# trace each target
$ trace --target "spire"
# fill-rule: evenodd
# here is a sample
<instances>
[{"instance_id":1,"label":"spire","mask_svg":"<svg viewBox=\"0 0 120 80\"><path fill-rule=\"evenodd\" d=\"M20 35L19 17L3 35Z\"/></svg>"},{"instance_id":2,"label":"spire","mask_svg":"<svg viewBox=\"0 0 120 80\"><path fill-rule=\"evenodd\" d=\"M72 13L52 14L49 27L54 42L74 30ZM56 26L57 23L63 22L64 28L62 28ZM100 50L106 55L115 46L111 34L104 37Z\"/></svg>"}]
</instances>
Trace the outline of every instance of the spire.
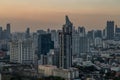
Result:
<instances>
[{"instance_id":1,"label":"spire","mask_svg":"<svg viewBox=\"0 0 120 80\"><path fill-rule=\"evenodd\" d=\"M66 20L66 24L71 24L71 23L68 16L66 14L65 18Z\"/></svg>"}]
</instances>

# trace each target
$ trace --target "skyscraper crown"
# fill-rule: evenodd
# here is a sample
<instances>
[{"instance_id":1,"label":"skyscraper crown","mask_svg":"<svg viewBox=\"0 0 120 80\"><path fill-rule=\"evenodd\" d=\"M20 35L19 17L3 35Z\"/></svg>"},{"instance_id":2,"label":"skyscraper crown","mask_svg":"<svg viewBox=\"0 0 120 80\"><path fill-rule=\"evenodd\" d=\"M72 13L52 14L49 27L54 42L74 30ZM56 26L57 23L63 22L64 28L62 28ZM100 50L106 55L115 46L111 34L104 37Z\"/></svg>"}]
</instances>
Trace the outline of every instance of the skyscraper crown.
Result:
<instances>
[{"instance_id":1,"label":"skyscraper crown","mask_svg":"<svg viewBox=\"0 0 120 80\"><path fill-rule=\"evenodd\" d=\"M72 24L71 21L70 21L68 16L66 14L65 21L66 19L66 24Z\"/></svg>"}]
</instances>

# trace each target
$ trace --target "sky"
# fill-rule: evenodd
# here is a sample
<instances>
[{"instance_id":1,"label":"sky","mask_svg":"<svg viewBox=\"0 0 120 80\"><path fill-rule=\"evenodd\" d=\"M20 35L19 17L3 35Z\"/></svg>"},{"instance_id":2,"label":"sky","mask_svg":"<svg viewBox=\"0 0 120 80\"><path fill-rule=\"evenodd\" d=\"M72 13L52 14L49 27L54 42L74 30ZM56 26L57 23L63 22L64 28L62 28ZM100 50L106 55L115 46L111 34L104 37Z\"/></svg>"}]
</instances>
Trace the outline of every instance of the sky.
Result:
<instances>
[{"instance_id":1,"label":"sky","mask_svg":"<svg viewBox=\"0 0 120 80\"><path fill-rule=\"evenodd\" d=\"M120 26L120 0L0 0L0 27L1 25L4 29L6 25L6 23L11 23L12 29L13 32L20 31L25 31L26 28L29 27L31 28L31 31L35 31L38 29L48 29L46 28L55 29L61 29L63 24L65 23L65 18L64 20L65 15L68 15L70 19L76 28L79 26L85 26L87 30L96 29L101 29L105 28L107 19L108 20L114 20L116 25Z\"/></svg>"}]
</instances>

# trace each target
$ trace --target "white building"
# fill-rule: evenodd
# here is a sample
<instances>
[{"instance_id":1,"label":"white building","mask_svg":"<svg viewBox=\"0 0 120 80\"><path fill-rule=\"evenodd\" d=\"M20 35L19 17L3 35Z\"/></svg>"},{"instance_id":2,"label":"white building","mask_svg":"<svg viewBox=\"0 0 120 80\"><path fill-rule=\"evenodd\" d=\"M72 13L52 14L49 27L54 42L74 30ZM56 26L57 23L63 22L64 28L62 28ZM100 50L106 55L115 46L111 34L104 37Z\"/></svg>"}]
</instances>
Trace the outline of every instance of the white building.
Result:
<instances>
[{"instance_id":1,"label":"white building","mask_svg":"<svg viewBox=\"0 0 120 80\"><path fill-rule=\"evenodd\" d=\"M57 67L56 66L48 65L39 65L38 68L38 73L43 75L44 76L52 76L53 74L53 70L57 69Z\"/></svg>"},{"instance_id":2,"label":"white building","mask_svg":"<svg viewBox=\"0 0 120 80\"><path fill-rule=\"evenodd\" d=\"M114 71L119 72L120 71L120 67L111 67L111 70Z\"/></svg>"},{"instance_id":3,"label":"white building","mask_svg":"<svg viewBox=\"0 0 120 80\"><path fill-rule=\"evenodd\" d=\"M29 39L25 39L27 40L12 40L10 43L10 61L12 62L24 64L29 64L34 63L34 55L35 49L34 48L33 41Z\"/></svg>"},{"instance_id":4,"label":"white building","mask_svg":"<svg viewBox=\"0 0 120 80\"><path fill-rule=\"evenodd\" d=\"M66 80L71 80L75 79L79 77L79 73L78 69L74 68L66 69L60 69L55 66L49 65L39 65L38 70L39 74L45 76L55 76L63 78Z\"/></svg>"}]
</instances>

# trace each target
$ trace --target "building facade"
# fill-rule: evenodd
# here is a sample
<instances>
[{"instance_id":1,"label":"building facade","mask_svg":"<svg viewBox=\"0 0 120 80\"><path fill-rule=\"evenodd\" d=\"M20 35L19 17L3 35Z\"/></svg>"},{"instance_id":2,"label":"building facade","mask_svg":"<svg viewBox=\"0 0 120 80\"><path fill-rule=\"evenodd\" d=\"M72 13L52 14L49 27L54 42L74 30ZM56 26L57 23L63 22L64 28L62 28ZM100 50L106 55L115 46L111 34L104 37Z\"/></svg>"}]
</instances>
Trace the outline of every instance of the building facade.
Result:
<instances>
[{"instance_id":1,"label":"building facade","mask_svg":"<svg viewBox=\"0 0 120 80\"><path fill-rule=\"evenodd\" d=\"M54 49L54 43L51 39L51 34L49 33L45 33L47 34L40 34L38 37L38 56L40 61L41 59L41 64L44 65L48 64L47 63L47 53L49 53L50 49Z\"/></svg>"},{"instance_id":2,"label":"building facade","mask_svg":"<svg viewBox=\"0 0 120 80\"><path fill-rule=\"evenodd\" d=\"M34 55L35 51L34 46L32 40L18 40L14 41L14 40L10 42L10 62L12 62L24 64L30 64L34 63L34 57L35 53Z\"/></svg>"}]
</instances>

